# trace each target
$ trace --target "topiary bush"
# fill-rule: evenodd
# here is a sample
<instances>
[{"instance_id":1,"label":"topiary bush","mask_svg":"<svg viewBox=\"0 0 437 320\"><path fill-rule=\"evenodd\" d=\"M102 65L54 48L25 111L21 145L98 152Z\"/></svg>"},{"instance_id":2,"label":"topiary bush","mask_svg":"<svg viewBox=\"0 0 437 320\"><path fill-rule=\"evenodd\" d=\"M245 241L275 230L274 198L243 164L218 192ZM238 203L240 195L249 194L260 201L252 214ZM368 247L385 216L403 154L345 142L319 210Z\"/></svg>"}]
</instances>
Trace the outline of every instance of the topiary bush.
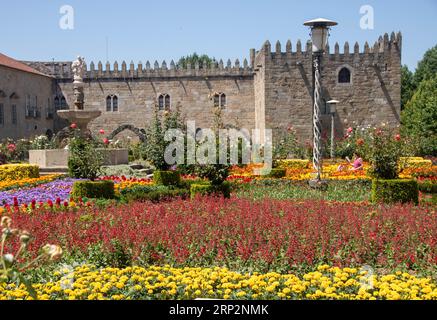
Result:
<instances>
[{"instance_id":1,"label":"topiary bush","mask_svg":"<svg viewBox=\"0 0 437 320\"><path fill-rule=\"evenodd\" d=\"M437 194L437 183L433 183L432 181L423 181L425 182L420 182L418 183L419 191L426 193L435 194Z\"/></svg>"},{"instance_id":2,"label":"topiary bush","mask_svg":"<svg viewBox=\"0 0 437 320\"><path fill-rule=\"evenodd\" d=\"M284 168L273 168L268 175L269 178L281 178L285 177L286 173L286 169Z\"/></svg>"},{"instance_id":3,"label":"topiary bush","mask_svg":"<svg viewBox=\"0 0 437 320\"><path fill-rule=\"evenodd\" d=\"M176 186L180 184L180 173L177 171L167 171L155 170L153 176L153 180L156 185L172 186Z\"/></svg>"},{"instance_id":4,"label":"topiary bush","mask_svg":"<svg viewBox=\"0 0 437 320\"><path fill-rule=\"evenodd\" d=\"M416 180L401 179L396 179L384 180L376 179L372 181L372 202L377 203L381 202L389 204L398 203L407 203L412 202L417 205L419 201L419 191L418 184Z\"/></svg>"},{"instance_id":5,"label":"topiary bush","mask_svg":"<svg viewBox=\"0 0 437 320\"><path fill-rule=\"evenodd\" d=\"M196 197L198 195L220 195L226 198L230 198L231 192L231 184L228 182L223 182L222 184L218 185L214 185L209 183L207 184L192 184L190 190L191 197L192 199Z\"/></svg>"},{"instance_id":6,"label":"topiary bush","mask_svg":"<svg viewBox=\"0 0 437 320\"><path fill-rule=\"evenodd\" d=\"M39 168L37 165L21 164L6 164L0 166L0 180L19 180L27 178L39 178Z\"/></svg>"},{"instance_id":7,"label":"topiary bush","mask_svg":"<svg viewBox=\"0 0 437 320\"><path fill-rule=\"evenodd\" d=\"M70 195L74 198L97 198L112 199L115 197L114 182L112 181L105 180L103 181L78 181L74 182L73 187Z\"/></svg>"}]
</instances>

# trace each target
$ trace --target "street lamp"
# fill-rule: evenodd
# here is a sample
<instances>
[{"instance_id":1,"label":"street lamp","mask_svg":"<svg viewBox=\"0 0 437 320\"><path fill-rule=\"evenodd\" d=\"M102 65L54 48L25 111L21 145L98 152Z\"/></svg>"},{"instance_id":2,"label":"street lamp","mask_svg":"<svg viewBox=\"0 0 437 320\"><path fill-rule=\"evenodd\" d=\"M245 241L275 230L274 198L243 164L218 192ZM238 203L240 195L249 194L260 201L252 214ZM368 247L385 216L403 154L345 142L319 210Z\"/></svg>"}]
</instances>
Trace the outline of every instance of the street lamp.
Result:
<instances>
[{"instance_id":1,"label":"street lamp","mask_svg":"<svg viewBox=\"0 0 437 320\"><path fill-rule=\"evenodd\" d=\"M332 160L335 156L334 141L335 134L335 130L334 125L335 121L336 105L340 102L336 100L331 100L327 102L327 104L329 108L329 112L331 116L331 145L330 156Z\"/></svg>"},{"instance_id":2,"label":"street lamp","mask_svg":"<svg viewBox=\"0 0 437 320\"><path fill-rule=\"evenodd\" d=\"M321 18L316 19L305 22L304 25L311 28L312 50L313 55L314 77L314 92L313 99L314 103L313 112L313 166L316 171L317 169L317 178L311 183L317 186L321 183L322 167L322 156L321 133L320 111L322 103L322 92L320 68L321 59L326 47L329 34L330 27L337 25L337 22Z\"/></svg>"}]
</instances>

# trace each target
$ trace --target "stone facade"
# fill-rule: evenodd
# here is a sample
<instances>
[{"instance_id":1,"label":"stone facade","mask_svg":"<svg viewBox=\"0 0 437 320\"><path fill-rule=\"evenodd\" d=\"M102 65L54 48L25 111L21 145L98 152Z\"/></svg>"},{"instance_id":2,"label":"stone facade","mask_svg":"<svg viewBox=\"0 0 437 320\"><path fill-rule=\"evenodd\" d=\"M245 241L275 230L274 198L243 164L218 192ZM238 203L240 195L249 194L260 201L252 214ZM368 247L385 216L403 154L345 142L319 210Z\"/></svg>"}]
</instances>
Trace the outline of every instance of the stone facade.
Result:
<instances>
[{"instance_id":1,"label":"stone facade","mask_svg":"<svg viewBox=\"0 0 437 320\"><path fill-rule=\"evenodd\" d=\"M8 138L17 139L25 137L32 137L36 135L49 134L53 132L54 107L53 106L53 92L56 85L53 78L47 76L15 69L0 65L0 139L10 137Z\"/></svg>"},{"instance_id":2,"label":"stone facade","mask_svg":"<svg viewBox=\"0 0 437 320\"><path fill-rule=\"evenodd\" d=\"M197 65L180 68L172 61L168 66L166 62L130 64L116 62L112 65L92 62L88 66L85 79L85 109L92 108L102 110L102 116L91 123L91 129L95 132L102 128L109 133L124 125L132 125L138 128L144 128L152 117L154 108L159 102L159 95L170 95L170 110L179 107L185 120L196 120L196 127L210 127L212 123L212 109L214 105L214 95L225 93L227 102L223 109L224 123L233 127L283 130L293 125L301 139L310 139L312 134L312 122L313 60L310 42L303 46L298 40L294 51L289 40L283 51L279 42L274 47L267 41L259 51L250 50L250 61L216 62L205 68ZM364 125L377 125L383 122L393 125L399 124L400 113L401 63L401 33L379 37L372 47L366 43L361 51L357 43L351 51L347 42L341 54L339 45L335 44L333 52L328 51L322 58L322 81L325 102L331 99L340 100L335 117L336 134L341 136L347 126ZM30 66L52 76L54 80L44 90L52 90L51 97L64 97L67 105L73 109L73 91L71 62L25 62ZM322 110L323 134L330 132L330 117L327 110ZM107 110L107 98L117 97L116 110ZM347 83L339 78L339 72L345 68L349 77ZM66 125L55 119L53 126L55 132Z\"/></svg>"}]
</instances>

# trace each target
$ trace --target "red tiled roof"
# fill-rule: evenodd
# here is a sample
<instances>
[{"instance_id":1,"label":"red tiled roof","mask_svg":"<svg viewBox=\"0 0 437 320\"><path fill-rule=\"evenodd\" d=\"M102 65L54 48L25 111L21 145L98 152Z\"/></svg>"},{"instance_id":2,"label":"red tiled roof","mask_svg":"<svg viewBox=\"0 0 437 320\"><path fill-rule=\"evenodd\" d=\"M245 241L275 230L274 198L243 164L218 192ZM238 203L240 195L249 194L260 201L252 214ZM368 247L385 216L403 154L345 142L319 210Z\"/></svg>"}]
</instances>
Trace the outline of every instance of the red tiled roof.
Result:
<instances>
[{"instance_id":1,"label":"red tiled roof","mask_svg":"<svg viewBox=\"0 0 437 320\"><path fill-rule=\"evenodd\" d=\"M0 65L3 66L22 71L35 74L49 77L49 76L38 71L25 64L20 62L0 53Z\"/></svg>"}]
</instances>

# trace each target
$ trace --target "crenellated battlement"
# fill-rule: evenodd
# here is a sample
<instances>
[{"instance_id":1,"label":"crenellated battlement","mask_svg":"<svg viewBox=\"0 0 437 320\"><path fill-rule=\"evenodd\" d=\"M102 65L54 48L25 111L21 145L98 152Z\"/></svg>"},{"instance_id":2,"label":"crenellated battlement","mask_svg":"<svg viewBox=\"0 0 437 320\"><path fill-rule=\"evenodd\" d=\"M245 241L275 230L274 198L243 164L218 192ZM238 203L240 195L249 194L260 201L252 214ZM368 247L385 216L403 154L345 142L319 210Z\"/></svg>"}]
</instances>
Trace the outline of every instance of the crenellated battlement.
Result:
<instances>
[{"instance_id":1,"label":"crenellated battlement","mask_svg":"<svg viewBox=\"0 0 437 320\"><path fill-rule=\"evenodd\" d=\"M367 41L361 49L357 41L351 49L349 42L344 42L342 50L340 53L340 46L337 41L334 45L333 51L328 43L324 57L329 60L343 60L350 59L357 63L364 61L377 61L379 57L393 54L397 54L400 56L402 49L402 36L401 32L396 33L392 32L390 36L386 32L383 37L382 35L371 47ZM295 50L292 43L289 39L285 46L285 51L282 50L282 46L280 40L275 43L274 49L269 41L266 41L260 50L256 52L256 59L259 59L261 56L276 61L280 61L287 58L293 58L297 59L312 56L312 46L311 41L307 41L304 49L301 40L296 41Z\"/></svg>"},{"instance_id":2,"label":"crenellated battlement","mask_svg":"<svg viewBox=\"0 0 437 320\"><path fill-rule=\"evenodd\" d=\"M249 76L253 74L252 68L246 58L241 64L239 58L232 62L229 58L225 63L223 60L215 61L209 64L203 64L197 63L194 65L188 64L184 67L177 65L172 59L168 65L165 60L160 63L157 60L152 63L148 60L144 65L141 61L136 64L132 61L128 64L125 60L119 64L116 60L112 65L109 61L104 64L100 61L96 63L92 61L86 65L86 75L85 79L115 79L158 78L188 77L243 76ZM27 62L35 68L55 77L59 79L72 79L71 66L71 62Z\"/></svg>"}]
</instances>

